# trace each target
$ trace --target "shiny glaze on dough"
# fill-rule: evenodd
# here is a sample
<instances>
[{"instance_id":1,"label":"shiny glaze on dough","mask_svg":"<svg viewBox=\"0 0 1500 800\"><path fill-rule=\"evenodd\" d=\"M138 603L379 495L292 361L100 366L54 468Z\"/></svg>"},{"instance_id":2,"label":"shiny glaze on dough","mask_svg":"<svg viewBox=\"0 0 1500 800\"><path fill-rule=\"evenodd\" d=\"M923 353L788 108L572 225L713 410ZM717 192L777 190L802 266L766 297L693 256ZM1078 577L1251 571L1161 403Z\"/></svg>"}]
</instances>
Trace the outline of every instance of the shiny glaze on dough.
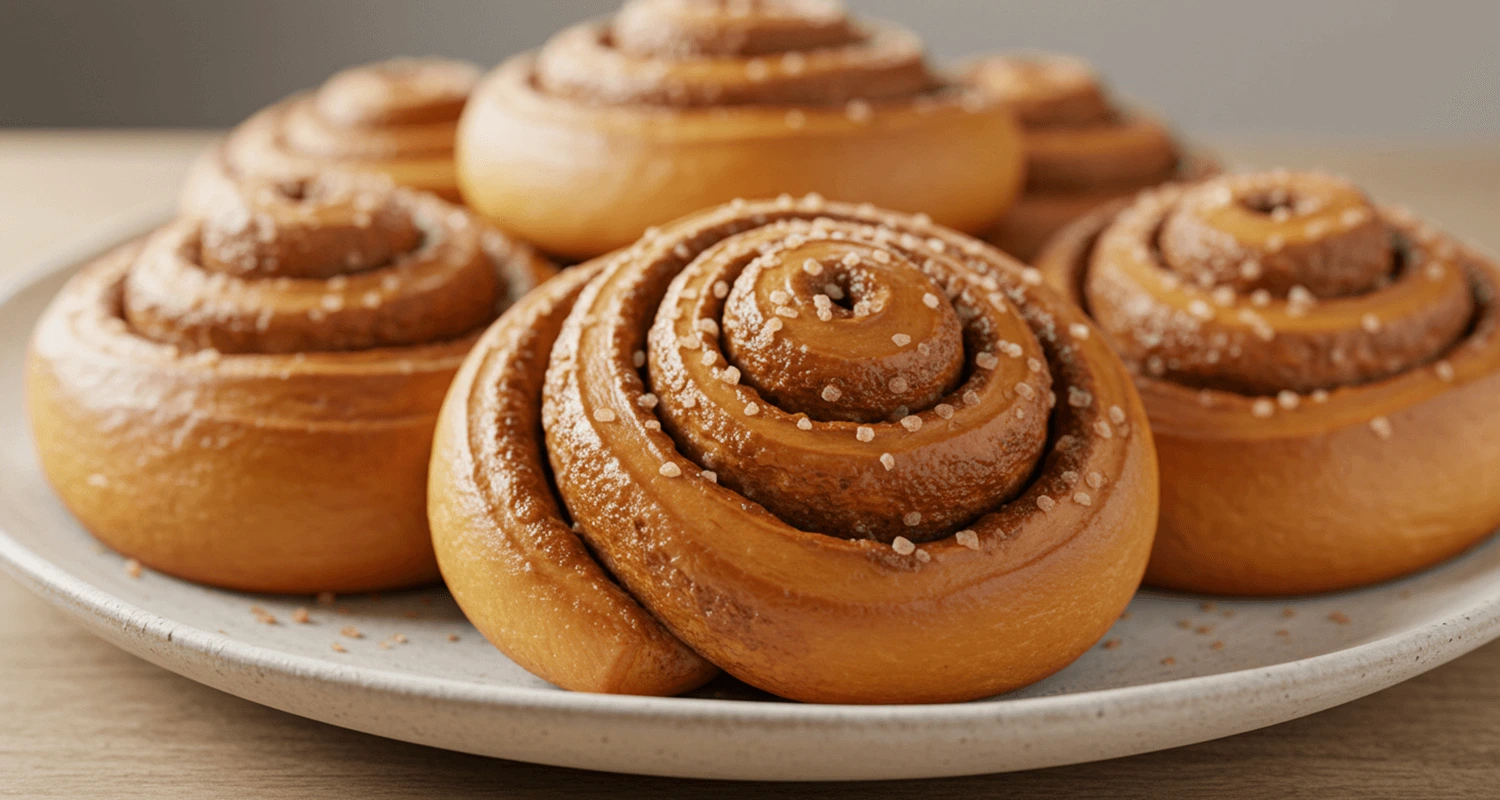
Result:
<instances>
[{"instance_id":1,"label":"shiny glaze on dough","mask_svg":"<svg viewBox=\"0 0 1500 800\"><path fill-rule=\"evenodd\" d=\"M1320 175L1274 172L1221 178L1193 187L1166 187L1091 214L1061 232L1038 261L1050 283L1086 305L1134 369L1151 419L1162 467L1162 515L1147 581L1166 587L1213 593L1257 595L1296 594L1348 588L1401 576L1451 557L1488 535L1500 521L1500 498L1493 490L1500 453L1500 333L1496 329L1497 267L1488 259L1402 210L1374 207L1341 181ZM1198 248L1157 249L1153 243L1173 213L1183 213ZM1373 223L1382 231L1387 254L1383 270L1370 277L1366 228ZM1322 276L1324 298L1302 285L1273 295L1269 287ZM1274 270L1262 265L1267 253L1281 259ZM1348 283L1362 274L1363 287L1349 294Z\"/></svg>"},{"instance_id":2,"label":"shiny glaze on dough","mask_svg":"<svg viewBox=\"0 0 1500 800\"><path fill-rule=\"evenodd\" d=\"M212 215L183 218L88 265L66 285L37 324L28 359L28 405L44 473L70 510L101 541L151 568L190 580L241 590L299 593L372 590L421 584L437 577L425 520L426 468L437 410L449 381L483 325L517 296L553 273L547 262L436 198L369 181L328 176L303 184L250 182L219 198ZM348 214L350 204L388 211L370 216L370 227L395 214L402 223L358 236L320 236L318 221L360 227ZM272 253L309 259L293 272L328 276L288 278L265 259ZM233 233L248 226L266 234L249 250ZM469 306L470 321L443 319L460 299ZM367 261L395 245L399 251L382 264ZM421 230L420 245L404 235L407 224Z\"/></svg>"},{"instance_id":3,"label":"shiny glaze on dough","mask_svg":"<svg viewBox=\"0 0 1500 800\"><path fill-rule=\"evenodd\" d=\"M1204 157L1184 153L1164 124L1140 112L1120 109L1109 96L1091 65L1073 57L1043 53L1013 53L980 58L965 71L968 83L995 97L1015 112L1023 127L1028 159L1026 189L1012 213L985 237L1005 251L1029 263L1052 234L1068 222L1104 204L1172 179L1204 177L1217 171L1217 166Z\"/></svg>"},{"instance_id":4,"label":"shiny glaze on dough","mask_svg":"<svg viewBox=\"0 0 1500 800\"><path fill-rule=\"evenodd\" d=\"M1040 285L1039 277L985 245L917 218L812 197L725 205L681 220L615 254L524 300L485 334L444 405L430 488L433 533L445 577L471 619L495 644L541 676L573 690L667 694L706 678L702 664L663 644L657 628L641 623L640 606L699 657L751 684L792 699L825 702L942 702L988 696L1038 680L1072 661L1105 632L1132 595L1149 549L1156 497L1154 453L1129 376L1078 311ZM887 367L871 354L889 347L893 330L943 330L932 322L954 315L964 324L961 381L929 404L864 423L778 407L731 363L722 336L740 320L732 292L753 293L773 336L740 346L770 349L774 337L812 345L818 325L859 331L864 350L842 365L814 355L825 381L857 383L862 371ZM856 259L889 266L894 274L845 297L851 305L883 295L890 304L828 320L802 318L815 288L787 278L811 257L831 281L861 271ZM863 507L880 526L840 525L840 511ZM941 293L912 307L889 299L934 285ZM590 670L580 653L613 653ZM781 377L806 373L789 360ZM783 300L798 316L775 314Z\"/></svg>"},{"instance_id":5,"label":"shiny glaze on dough","mask_svg":"<svg viewBox=\"0 0 1500 800\"><path fill-rule=\"evenodd\" d=\"M205 201L225 186L248 178L291 179L312 177L330 170L383 175L399 185L431 192L456 203L460 198L454 171L454 143L459 116L479 77L479 70L470 63L434 58L403 58L352 67L332 76L318 89L290 97L258 112L235 128L222 145L205 154L194 166L182 191L181 206L189 214L202 208Z\"/></svg>"},{"instance_id":6,"label":"shiny glaze on dough","mask_svg":"<svg viewBox=\"0 0 1500 800\"><path fill-rule=\"evenodd\" d=\"M484 79L464 115L458 138L459 179L467 203L498 225L551 252L573 258L588 258L630 244L649 227L731 199L817 191L834 198L928 213L940 223L974 232L993 224L1011 206L1021 187L1023 160L1019 131L1009 111L927 67L918 37L895 26L853 19L838 2L705 3L633 0L611 19L580 24L559 33L538 51L511 58Z\"/></svg>"}]
</instances>

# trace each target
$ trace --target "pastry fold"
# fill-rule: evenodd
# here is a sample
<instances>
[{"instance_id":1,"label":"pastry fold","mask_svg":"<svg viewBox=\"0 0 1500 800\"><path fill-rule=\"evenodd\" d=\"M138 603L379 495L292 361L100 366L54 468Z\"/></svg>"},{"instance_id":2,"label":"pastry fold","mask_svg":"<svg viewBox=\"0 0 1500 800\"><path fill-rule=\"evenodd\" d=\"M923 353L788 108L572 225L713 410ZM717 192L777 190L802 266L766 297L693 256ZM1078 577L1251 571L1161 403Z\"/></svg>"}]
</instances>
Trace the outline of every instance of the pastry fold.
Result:
<instances>
[{"instance_id":1,"label":"pastry fold","mask_svg":"<svg viewBox=\"0 0 1500 800\"><path fill-rule=\"evenodd\" d=\"M937 222L973 233L995 223L1010 206L1021 188L1023 161L1019 131L1009 111L928 67L918 37L896 26L854 19L837 2L705 3L670 0L632 0L613 18L585 23L556 34L541 50L511 58L484 79L464 115L458 137L459 178L466 202L496 224L555 254L582 260L630 244L649 227L737 197L765 198L816 191L835 198L930 214Z\"/></svg>"},{"instance_id":2,"label":"pastry fold","mask_svg":"<svg viewBox=\"0 0 1500 800\"><path fill-rule=\"evenodd\" d=\"M425 516L426 469L436 413L452 376L479 333L509 304L554 272L537 254L433 196L392 187L384 179L327 175L299 181L245 181L217 194L203 216L186 216L85 266L51 303L35 330L28 361L28 405L44 472L69 509L100 541L154 569L187 579L240 590L295 593L372 590L421 584L437 578Z\"/></svg>"},{"instance_id":3,"label":"pastry fold","mask_svg":"<svg viewBox=\"0 0 1500 800\"><path fill-rule=\"evenodd\" d=\"M1167 181L1202 179L1218 172L1218 166L1207 156L1186 151L1163 122L1144 112L1119 106L1109 95L1091 66L1074 57L1041 53L1018 53L989 56L975 61L964 72L966 82L1000 101L1015 113L1022 126L1027 158L1027 174L1024 194L1004 220L986 234L986 238L1013 256L1029 263L1058 228L1097 207Z\"/></svg>"},{"instance_id":4,"label":"pastry fold","mask_svg":"<svg viewBox=\"0 0 1500 800\"><path fill-rule=\"evenodd\" d=\"M774 201L737 202L676 221L623 250L573 270L515 306L484 335L461 370L440 417L428 504L443 577L474 624L519 664L566 689L670 695L703 682L718 668L784 698L823 702L944 702L985 697L1034 682L1070 663L1103 635L1127 604L1141 576L1156 520L1155 453L1128 373L1079 311L1040 284L1040 277L992 248L927 220L862 206L786 196Z\"/></svg>"},{"instance_id":5,"label":"pastry fold","mask_svg":"<svg viewBox=\"0 0 1500 800\"><path fill-rule=\"evenodd\" d=\"M212 196L245 179L301 179L332 171L381 175L401 186L434 193L454 203L460 200L454 165L454 145L459 116L481 73L470 63L436 58L403 58L352 67L332 76L315 90L297 94L259 111L236 127L222 144L205 154L193 167L180 197L183 210L191 213L211 203Z\"/></svg>"},{"instance_id":6,"label":"pastry fold","mask_svg":"<svg viewBox=\"0 0 1500 800\"><path fill-rule=\"evenodd\" d=\"M1147 579L1156 585L1203 592L1255 595L1297 594L1354 587L1407 574L1457 554L1492 532L1500 521L1500 496L1493 490L1500 461L1500 344L1496 331L1496 264L1404 210L1374 206L1356 186L1324 174L1277 171L1160 188L1091 214L1063 230L1037 261L1050 282L1085 306L1133 371L1150 415L1163 470L1161 524Z\"/></svg>"}]
</instances>

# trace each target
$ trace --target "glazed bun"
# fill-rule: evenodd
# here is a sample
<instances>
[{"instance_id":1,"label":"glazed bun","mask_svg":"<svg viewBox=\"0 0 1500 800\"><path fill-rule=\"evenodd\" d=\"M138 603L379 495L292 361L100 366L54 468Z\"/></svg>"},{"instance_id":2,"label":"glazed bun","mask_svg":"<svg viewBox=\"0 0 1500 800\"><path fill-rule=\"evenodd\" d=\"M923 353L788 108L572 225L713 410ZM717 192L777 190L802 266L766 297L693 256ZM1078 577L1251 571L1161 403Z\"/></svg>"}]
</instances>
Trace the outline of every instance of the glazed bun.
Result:
<instances>
[{"instance_id":1,"label":"glazed bun","mask_svg":"<svg viewBox=\"0 0 1500 800\"><path fill-rule=\"evenodd\" d=\"M834 198L928 213L939 223L973 232L991 225L1009 208L1019 190L1023 158L1018 133L1010 113L929 69L916 36L895 26L852 19L835 0L761 0L750 2L704 2L700 0L632 0L613 18L575 26L554 36L541 50L508 60L484 80L463 118L458 140L459 177L467 203L492 221L549 251L579 259L630 244L649 227L728 200L817 191Z\"/></svg>"},{"instance_id":2,"label":"glazed bun","mask_svg":"<svg viewBox=\"0 0 1500 800\"><path fill-rule=\"evenodd\" d=\"M1164 123L1141 111L1122 108L1107 94L1093 67L1074 57L1043 53L1017 53L987 57L972 64L965 74L967 82L1004 103L1016 114L1023 128L1027 155L1026 187L1022 198L1003 222L987 234L987 239L1022 261L1032 261L1045 243L1061 226L1097 207L1167 181L1204 178L1218 171L1216 165L1203 155L1187 153Z\"/></svg>"},{"instance_id":3,"label":"glazed bun","mask_svg":"<svg viewBox=\"0 0 1500 800\"><path fill-rule=\"evenodd\" d=\"M154 569L194 581L240 590L298 593L396 588L437 578L425 516L426 469L437 409L453 374L477 336L500 311L553 272L545 260L434 196L393 187L383 179L326 175L293 182L244 181L205 216L186 216L89 264L67 284L39 321L28 358L28 402L44 473L70 510L100 541Z\"/></svg>"},{"instance_id":4,"label":"glazed bun","mask_svg":"<svg viewBox=\"0 0 1500 800\"><path fill-rule=\"evenodd\" d=\"M1272 172L1221 177L1198 185L1164 187L1092 214L1064 230L1038 260L1050 281L1082 303L1134 371L1155 432L1162 473L1161 523L1147 579L1156 585L1202 592L1254 595L1296 594L1354 587L1407 574L1462 552L1500 526L1500 496L1492 488L1500 453L1500 336L1495 305L1500 278L1495 263L1404 211L1377 206L1345 180L1315 173Z\"/></svg>"},{"instance_id":5,"label":"glazed bun","mask_svg":"<svg viewBox=\"0 0 1500 800\"><path fill-rule=\"evenodd\" d=\"M292 96L253 115L232 131L224 143L203 156L193 168L182 194L183 209L190 212L211 208L214 196L233 190L233 185L245 179L295 180L313 177L327 171L355 172L381 175L401 186L434 193L450 201L460 200L454 172L453 148L458 118L481 73L473 64L436 58L404 58L354 67L335 74L316 90Z\"/></svg>"},{"instance_id":6,"label":"glazed bun","mask_svg":"<svg viewBox=\"0 0 1500 800\"><path fill-rule=\"evenodd\" d=\"M754 686L799 701L864 703L946 702L986 697L1040 680L1079 657L1111 627L1137 588L1155 529L1157 490L1152 439L1128 373L1077 309L1040 284L1040 276L986 245L920 218L846 204L789 198L727 205L678 220L620 253L574 268L523 300L485 334L463 367L444 406L434 449L429 504L435 545L445 580L470 620L517 663L565 689L668 695L697 686L721 669Z\"/></svg>"}]
</instances>

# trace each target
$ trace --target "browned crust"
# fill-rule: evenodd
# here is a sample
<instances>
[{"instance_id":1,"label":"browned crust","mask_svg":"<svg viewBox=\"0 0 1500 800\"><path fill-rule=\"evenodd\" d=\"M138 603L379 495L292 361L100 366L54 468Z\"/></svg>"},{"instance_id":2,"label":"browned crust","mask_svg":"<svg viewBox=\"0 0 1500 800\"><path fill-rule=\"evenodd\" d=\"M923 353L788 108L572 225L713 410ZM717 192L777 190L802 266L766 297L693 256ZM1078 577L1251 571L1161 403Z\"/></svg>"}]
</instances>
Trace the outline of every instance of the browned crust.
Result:
<instances>
[{"instance_id":1,"label":"browned crust","mask_svg":"<svg viewBox=\"0 0 1500 800\"><path fill-rule=\"evenodd\" d=\"M193 212L224 183L251 178L308 178L330 171L368 173L386 176L398 185L433 193L453 203L461 200L454 168L453 144L462 102L457 94L471 86L476 71L472 65L433 59L397 59L352 68L332 77L320 89L294 95L257 112L232 130L225 142L201 159L191 172L179 198L184 211ZM435 86L422 89L423 73L442 73Z\"/></svg>"},{"instance_id":2,"label":"browned crust","mask_svg":"<svg viewBox=\"0 0 1500 800\"><path fill-rule=\"evenodd\" d=\"M1344 589L1404 575L1447 559L1488 536L1500 522L1500 496L1493 491L1500 457L1500 408L1493 401L1500 388L1500 347L1495 306L1497 270L1491 259L1463 250L1478 307L1472 329L1435 365L1423 366L1386 379L1330 391L1325 402L1306 402L1263 419L1252 414L1252 398L1225 392L1202 392L1145 376L1136 377L1152 423L1161 466L1162 492L1161 523L1146 580L1163 587L1222 594L1285 595ZM1121 202L1094 212L1060 231L1037 261L1049 283L1078 301L1095 240L1126 204Z\"/></svg>"},{"instance_id":3,"label":"browned crust","mask_svg":"<svg viewBox=\"0 0 1500 800\"><path fill-rule=\"evenodd\" d=\"M440 415L432 458L428 509L437 557L445 580L465 615L488 639L524 668L555 684L573 691L666 696L693 689L719 671L671 635L595 561L579 537L565 524L550 486L539 426L542 380L552 344L579 292L603 264L576 267L527 297L484 334L455 380Z\"/></svg>"},{"instance_id":4,"label":"browned crust","mask_svg":"<svg viewBox=\"0 0 1500 800\"><path fill-rule=\"evenodd\" d=\"M498 224L549 251L572 258L592 257L635 241L647 228L722 202L817 191L831 198L929 214L939 223L972 233L990 226L1010 208L1021 188L1024 154L1012 113L929 72L914 36L878 27L845 46L763 57L753 53L707 59L633 53L611 47L607 23L593 23L561 33L539 53L523 54L499 66L478 88L458 131L459 180L466 202Z\"/></svg>"},{"instance_id":5,"label":"browned crust","mask_svg":"<svg viewBox=\"0 0 1500 800\"><path fill-rule=\"evenodd\" d=\"M360 591L423 584L437 577L425 528L424 487L431 428L444 389L467 347L464 342L403 352L331 353L294 363L287 356L225 356L218 364L201 363L126 333L100 331L102 320L118 319L113 305L136 246L131 245L84 269L59 295L38 325L28 359L27 393L30 418L44 472L65 504L88 530L110 547L168 575L239 590L295 593ZM335 411L318 398L342 398Z\"/></svg>"},{"instance_id":6,"label":"browned crust","mask_svg":"<svg viewBox=\"0 0 1500 800\"><path fill-rule=\"evenodd\" d=\"M1197 179L1218 172L1219 166L1207 154L1188 152L1179 144L1166 124L1147 114L1116 105L1090 65L1078 59L1057 54L1020 52L982 57L968 64L964 71L965 82L1011 106L1022 120L1027 153L1027 184L1023 195L1011 212L984 235L988 241L1029 264L1052 235L1070 221L1102 205L1168 181Z\"/></svg>"},{"instance_id":7,"label":"browned crust","mask_svg":"<svg viewBox=\"0 0 1500 800\"><path fill-rule=\"evenodd\" d=\"M293 593L362 591L418 585L438 577L425 519L426 471L436 414L448 384L477 334L406 346L314 352L236 353L154 340L126 321L126 285L148 243L132 242L84 267L55 298L37 325L28 355L27 392L30 418L44 472L63 502L89 531L110 547L156 570L186 579L238 590ZM487 285L490 294L536 285L554 270L527 248L492 241L479 243L481 269L496 268L506 286ZM166 233L203 223L180 219ZM284 278L268 278L255 287L258 292ZM481 301L504 305L504 296Z\"/></svg>"},{"instance_id":8,"label":"browned crust","mask_svg":"<svg viewBox=\"0 0 1500 800\"><path fill-rule=\"evenodd\" d=\"M1033 682L1066 665L1104 634L1132 595L1149 546L1156 501L1154 454L1129 377L1077 311L1027 281L1019 266L977 243L915 219L809 199L803 207L755 202L703 212L666 228L656 237L594 266L599 277L569 276L503 319L475 351L445 409L432 490L433 532L450 586L496 644L564 687L614 691L676 691L682 680L623 680L617 672L580 669L577 652L630 650L617 637L629 603L569 603L555 591L563 574L582 596L616 597L599 566L582 560L583 544L565 527L535 449L536 382L548 370L541 424L563 504L589 548L651 615L703 657L753 685L792 699L823 702L942 702L987 696ZM663 280L731 230L800 215L860 220L916 234L914 248L942 246L992 265L1047 325L1048 357L1065 386L1089 386L1090 404L1059 403L1054 426L1069 444L1049 446L1038 475L1019 497L972 523L972 544L947 536L914 549L797 530L706 475L676 447L647 406L631 355L646 331L622 329L615 303L655 302L636 280L647 271ZM525 451L531 475L507 474L491 496L475 490L480 478L495 480L473 443L492 440ZM543 325L539 308L572 291L582 291L554 347L543 348L557 319ZM525 638L563 630L580 639L554 651ZM513 380L476 377L503 362L513 365ZM518 622L515 603L539 613L534 620ZM846 431L852 449L854 423L813 423ZM505 419L517 433L483 427ZM501 358L520 345L531 357Z\"/></svg>"}]
</instances>

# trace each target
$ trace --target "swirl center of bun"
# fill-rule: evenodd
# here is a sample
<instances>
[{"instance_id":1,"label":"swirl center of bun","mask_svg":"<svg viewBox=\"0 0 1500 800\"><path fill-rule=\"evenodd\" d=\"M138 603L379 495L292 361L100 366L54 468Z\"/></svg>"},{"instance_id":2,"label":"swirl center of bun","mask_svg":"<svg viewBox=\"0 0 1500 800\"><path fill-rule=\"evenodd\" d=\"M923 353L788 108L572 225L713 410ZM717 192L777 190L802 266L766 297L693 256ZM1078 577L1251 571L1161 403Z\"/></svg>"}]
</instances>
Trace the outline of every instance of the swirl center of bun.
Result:
<instances>
[{"instance_id":1,"label":"swirl center of bun","mask_svg":"<svg viewBox=\"0 0 1500 800\"><path fill-rule=\"evenodd\" d=\"M935 89L942 83L926 68L921 41L912 33L892 26L852 21L839 3L812 0L763 0L759 2L695 2L691 0L635 0L608 22L575 26L554 36L537 58L535 82L550 94L601 104L635 104L680 107L747 105L826 105L906 97Z\"/></svg>"},{"instance_id":2,"label":"swirl center of bun","mask_svg":"<svg viewBox=\"0 0 1500 800\"><path fill-rule=\"evenodd\" d=\"M1367 197L1350 183L1329 175L1307 174L1290 181L1284 174L1232 175L1212 180L1184 193L1162 227L1159 243L1166 266L1207 288L1226 284L1239 293L1264 289L1281 298L1299 285L1319 299L1368 292L1390 278L1395 265L1392 240Z\"/></svg>"},{"instance_id":3,"label":"swirl center of bun","mask_svg":"<svg viewBox=\"0 0 1500 800\"><path fill-rule=\"evenodd\" d=\"M735 280L723 312L727 355L740 369L744 380L789 413L805 413L814 419L865 422L896 420L929 408L956 387L964 373L964 340L960 322L938 283L898 251L858 240L858 232L839 226L850 238L840 242L814 241L756 256Z\"/></svg>"},{"instance_id":4,"label":"swirl center of bun","mask_svg":"<svg viewBox=\"0 0 1500 800\"><path fill-rule=\"evenodd\" d=\"M1375 208L1356 188L1337 178L1313 173L1276 172L1217 178L1192 187L1169 186L1144 195L1099 235L1083 290L1088 303L1129 364L1152 376L1196 387L1256 395L1286 394L1285 402L1296 402L1295 396L1379 380L1440 358L1469 328L1475 309L1474 292L1452 245L1398 213Z\"/></svg>"},{"instance_id":5,"label":"swirl center of bun","mask_svg":"<svg viewBox=\"0 0 1500 800\"><path fill-rule=\"evenodd\" d=\"M427 190L453 202L459 200L453 156L458 121L480 76L478 68L468 63L435 58L405 58L348 68L331 77L315 90L299 93L257 112L233 130L222 146L201 158L190 174L182 195L182 208L197 215L224 187L246 179L302 179L332 170L385 176L401 186Z\"/></svg>"},{"instance_id":6,"label":"swirl center of bun","mask_svg":"<svg viewBox=\"0 0 1500 800\"><path fill-rule=\"evenodd\" d=\"M1020 54L1007 57L985 59L976 66L971 79L1002 100L1026 127L1067 126L1071 127L1097 125L1111 122L1118 117L1095 72L1088 64L1078 59L1053 54Z\"/></svg>"},{"instance_id":7,"label":"swirl center of bun","mask_svg":"<svg viewBox=\"0 0 1500 800\"><path fill-rule=\"evenodd\" d=\"M438 59L402 59L358 66L332 76L315 93L272 108L280 119L264 123L246 122L250 130L232 151L238 160L251 165L266 155L261 149L282 150L294 157L343 161L409 161L433 157L451 158L456 125L468 95L480 77L477 68L468 63ZM268 130L259 130L258 124L270 124Z\"/></svg>"},{"instance_id":8,"label":"swirl center of bun","mask_svg":"<svg viewBox=\"0 0 1500 800\"><path fill-rule=\"evenodd\" d=\"M842 3L835 0L633 0L622 7L611 28L616 47L631 55L678 57L707 56L749 56L848 45L861 36L848 17Z\"/></svg>"},{"instance_id":9,"label":"swirl center of bun","mask_svg":"<svg viewBox=\"0 0 1500 800\"><path fill-rule=\"evenodd\" d=\"M202 231L200 255L203 269L234 275L264 277L329 278L381 266L416 247L422 237L408 209L399 204L393 190L377 182L335 181L326 179L249 182L221 208L209 215Z\"/></svg>"},{"instance_id":10,"label":"swirl center of bun","mask_svg":"<svg viewBox=\"0 0 1500 800\"><path fill-rule=\"evenodd\" d=\"M415 59L405 58L351 68L329 78L316 92L315 100L318 111L329 122L350 127L428 124L453 121L457 118L480 76L479 69L470 63L434 58Z\"/></svg>"},{"instance_id":11,"label":"swirl center of bun","mask_svg":"<svg viewBox=\"0 0 1500 800\"><path fill-rule=\"evenodd\" d=\"M215 197L206 217L181 219L153 235L124 284L123 313L132 326L146 338L188 349L212 349L227 353L275 353L353 350L432 343L470 333L494 317L504 288L482 230L465 213L437 199L395 187L383 179L331 174L318 178L288 181L247 181Z\"/></svg>"},{"instance_id":12,"label":"swirl center of bun","mask_svg":"<svg viewBox=\"0 0 1500 800\"><path fill-rule=\"evenodd\" d=\"M811 199L732 207L699 239L665 247L649 237L637 246L647 253L599 282L600 299L580 301L569 324L588 328L592 304L622 337L642 336L639 355L626 357L642 386L633 403L658 417L674 448L726 486L798 529L845 539L922 542L938 540L1024 491L1042 460L1056 397L1048 354L1033 329L1042 322L1016 305L1027 289L1014 274L995 268L973 242L939 235L930 224ZM584 365L609 359L601 353L579 353ZM547 395L561 403L571 392L558 386ZM553 355L558 375L569 360ZM1082 403L1089 393L1078 388L1071 394ZM549 425L560 436L566 426Z\"/></svg>"}]
</instances>

